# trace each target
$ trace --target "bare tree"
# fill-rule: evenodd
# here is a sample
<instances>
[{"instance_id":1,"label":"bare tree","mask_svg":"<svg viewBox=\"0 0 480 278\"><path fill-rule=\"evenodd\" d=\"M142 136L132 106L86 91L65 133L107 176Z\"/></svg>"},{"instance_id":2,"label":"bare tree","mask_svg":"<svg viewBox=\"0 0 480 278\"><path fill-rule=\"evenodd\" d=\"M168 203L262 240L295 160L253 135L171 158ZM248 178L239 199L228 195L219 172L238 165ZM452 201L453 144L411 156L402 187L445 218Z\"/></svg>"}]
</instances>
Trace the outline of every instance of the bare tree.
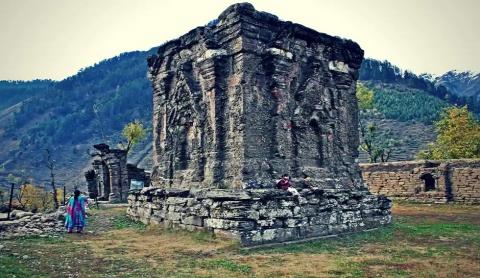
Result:
<instances>
[{"instance_id":1,"label":"bare tree","mask_svg":"<svg viewBox=\"0 0 480 278\"><path fill-rule=\"evenodd\" d=\"M46 153L46 159L47 167L50 171L51 182L51 186L53 191L53 198L55 209L58 209L59 205L56 186L55 185L55 176L54 172L55 166L55 162L51 157L51 155L49 149L45 149Z\"/></svg>"},{"instance_id":2,"label":"bare tree","mask_svg":"<svg viewBox=\"0 0 480 278\"><path fill-rule=\"evenodd\" d=\"M95 103L94 105L93 103L93 110L96 117L99 122L100 130L102 138L102 140L106 143L107 143L106 138L104 133L104 129L103 127L104 125L102 119L99 115L99 111L100 109L99 105Z\"/></svg>"}]
</instances>

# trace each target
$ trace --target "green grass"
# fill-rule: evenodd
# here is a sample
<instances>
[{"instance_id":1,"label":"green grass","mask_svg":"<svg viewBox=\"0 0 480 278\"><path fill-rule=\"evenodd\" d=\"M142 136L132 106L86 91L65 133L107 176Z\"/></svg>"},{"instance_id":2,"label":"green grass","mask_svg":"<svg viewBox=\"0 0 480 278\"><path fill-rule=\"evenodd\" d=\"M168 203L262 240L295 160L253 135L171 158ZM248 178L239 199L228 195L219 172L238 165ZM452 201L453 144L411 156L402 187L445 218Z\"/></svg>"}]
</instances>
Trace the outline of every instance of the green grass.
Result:
<instances>
[{"instance_id":1,"label":"green grass","mask_svg":"<svg viewBox=\"0 0 480 278\"><path fill-rule=\"evenodd\" d=\"M447 223L400 223L402 222L394 224L396 229L403 232L411 237L451 237L466 236L475 238L479 235L480 231L479 227L477 225L469 224Z\"/></svg>"},{"instance_id":2,"label":"green grass","mask_svg":"<svg viewBox=\"0 0 480 278\"><path fill-rule=\"evenodd\" d=\"M233 261L226 259L215 259L211 260L203 261L200 265L205 268L221 268L234 272L238 272L246 274L252 272L252 268L250 266L243 264L239 264Z\"/></svg>"},{"instance_id":3,"label":"green grass","mask_svg":"<svg viewBox=\"0 0 480 278\"><path fill-rule=\"evenodd\" d=\"M139 230L144 230L146 229L146 225L140 222L137 222L131 219L125 215L119 215L114 217L113 222L113 228L116 229L122 229L131 228Z\"/></svg>"},{"instance_id":4,"label":"green grass","mask_svg":"<svg viewBox=\"0 0 480 278\"><path fill-rule=\"evenodd\" d=\"M249 253L321 253L334 253L341 249L349 249L351 252L359 250L363 244L374 242L379 243L385 243L390 241L394 238L395 226L387 226L375 230L346 235L342 235L335 237L331 237L319 240L302 243L292 244L277 247L259 248L246 251L244 252Z\"/></svg>"},{"instance_id":5,"label":"green grass","mask_svg":"<svg viewBox=\"0 0 480 278\"><path fill-rule=\"evenodd\" d=\"M480 231L478 207L430 206L411 204L401 204L403 213L394 215L394 221L391 225L371 231L276 247L242 250L234 243L206 232L156 228L150 229L126 217L122 209L107 209L93 213L90 229L99 230L93 234L75 235L65 235L58 237L28 237L0 241L5 247L0 253L0 277L63 277L67 274L78 275L82 277L287 277L314 277L318 275L340 277L436 277L440 273L446 277L473 277L480 272ZM21 259L26 255L29 259Z\"/></svg>"},{"instance_id":6,"label":"green grass","mask_svg":"<svg viewBox=\"0 0 480 278\"><path fill-rule=\"evenodd\" d=\"M29 268L27 264L23 263L19 263L19 259L12 255L8 255L0 254L0 277L6 277L4 278L10 277L47 277L46 273L40 273ZM35 272L35 276L34 275Z\"/></svg>"}]
</instances>

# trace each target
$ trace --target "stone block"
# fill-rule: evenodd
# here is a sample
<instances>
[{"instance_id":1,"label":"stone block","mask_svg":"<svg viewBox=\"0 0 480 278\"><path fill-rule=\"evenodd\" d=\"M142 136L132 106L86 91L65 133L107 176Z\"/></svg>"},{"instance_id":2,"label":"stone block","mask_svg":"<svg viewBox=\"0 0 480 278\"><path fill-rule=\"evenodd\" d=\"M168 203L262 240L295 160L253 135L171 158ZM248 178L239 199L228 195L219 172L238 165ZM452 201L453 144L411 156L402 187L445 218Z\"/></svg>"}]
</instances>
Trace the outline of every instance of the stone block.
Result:
<instances>
[{"instance_id":1,"label":"stone block","mask_svg":"<svg viewBox=\"0 0 480 278\"><path fill-rule=\"evenodd\" d=\"M181 213L176 212L172 212L170 211L166 213L165 218L166 220L175 221L179 221L181 218Z\"/></svg>"},{"instance_id":2,"label":"stone block","mask_svg":"<svg viewBox=\"0 0 480 278\"><path fill-rule=\"evenodd\" d=\"M223 207L218 207L216 208L211 210L211 214L210 212L211 217L215 218L234 219L245 219L258 220L260 216L259 212L255 210L247 210L239 208L235 209L227 209Z\"/></svg>"},{"instance_id":3,"label":"stone block","mask_svg":"<svg viewBox=\"0 0 480 278\"><path fill-rule=\"evenodd\" d=\"M202 217L194 216L187 216L183 218L182 218L181 222L184 224L198 226L203 226L203 219Z\"/></svg>"},{"instance_id":4,"label":"stone block","mask_svg":"<svg viewBox=\"0 0 480 278\"><path fill-rule=\"evenodd\" d=\"M248 200L252 199L252 198L247 191L243 190L227 190L217 189L213 189L211 190L199 192L196 196L197 199L212 199L213 201L226 200Z\"/></svg>"},{"instance_id":5,"label":"stone block","mask_svg":"<svg viewBox=\"0 0 480 278\"><path fill-rule=\"evenodd\" d=\"M167 198L166 199L166 204L168 205L172 205L181 206L186 205L187 201L192 200L192 198L174 197L169 197Z\"/></svg>"},{"instance_id":6,"label":"stone block","mask_svg":"<svg viewBox=\"0 0 480 278\"><path fill-rule=\"evenodd\" d=\"M265 219L284 218L291 218L293 217L293 213L291 209L287 208L267 207L269 208L260 208L259 211L259 217Z\"/></svg>"},{"instance_id":7,"label":"stone block","mask_svg":"<svg viewBox=\"0 0 480 278\"><path fill-rule=\"evenodd\" d=\"M205 219L205 226L211 228L229 230L229 229L240 230L250 230L254 229L256 225L255 221L241 221L231 220L212 218L207 218L209 219Z\"/></svg>"}]
</instances>

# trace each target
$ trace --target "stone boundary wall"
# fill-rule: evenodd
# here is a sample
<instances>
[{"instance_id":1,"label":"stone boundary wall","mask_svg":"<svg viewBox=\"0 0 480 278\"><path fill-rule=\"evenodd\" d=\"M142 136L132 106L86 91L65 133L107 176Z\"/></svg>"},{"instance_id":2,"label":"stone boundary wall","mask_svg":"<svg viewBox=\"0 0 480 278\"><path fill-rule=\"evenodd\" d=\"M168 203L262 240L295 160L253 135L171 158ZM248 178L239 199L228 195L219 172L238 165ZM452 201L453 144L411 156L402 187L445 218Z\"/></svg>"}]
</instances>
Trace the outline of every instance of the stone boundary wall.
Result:
<instances>
[{"instance_id":1,"label":"stone boundary wall","mask_svg":"<svg viewBox=\"0 0 480 278\"><path fill-rule=\"evenodd\" d=\"M373 195L365 190L336 190L307 189L301 190L301 197L293 197L286 191L275 189L230 190L214 189L162 189L150 187L140 190L131 190L128 200L129 206L126 213L133 219L148 224L155 224L192 230L203 229L232 237L239 240L243 246L250 246L300 240L317 237L365 230L385 225L391 222L391 217L390 213L391 201L385 197Z\"/></svg>"},{"instance_id":2,"label":"stone boundary wall","mask_svg":"<svg viewBox=\"0 0 480 278\"><path fill-rule=\"evenodd\" d=\"M462 203L480 203L480 159L472 159L470 160L453 160L435 161L431 160L423 161L411 161L365 164L360 164L364 180L368 185L371 192L375 194L382 194L395 199L403 199L412 201L427 202L437 202L442 203L451 201Z\"/></svg>"}]
</instances>

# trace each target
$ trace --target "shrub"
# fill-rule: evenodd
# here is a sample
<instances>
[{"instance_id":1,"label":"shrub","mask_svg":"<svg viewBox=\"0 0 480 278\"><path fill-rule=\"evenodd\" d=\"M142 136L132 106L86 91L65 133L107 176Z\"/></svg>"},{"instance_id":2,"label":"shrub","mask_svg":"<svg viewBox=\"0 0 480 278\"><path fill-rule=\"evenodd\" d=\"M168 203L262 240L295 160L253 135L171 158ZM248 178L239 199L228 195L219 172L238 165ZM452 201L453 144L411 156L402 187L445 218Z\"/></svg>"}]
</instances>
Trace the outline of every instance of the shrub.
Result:
<instances>
[{"instance_id":1,"label":"shrub","mask_svg":"<svg viewBox=\"0 0 480 278\"><path fill-rule=\"evenodd\" d=\"M21 186L21 187L17 196L18 201L23 208L32 211L44 211L54 209L53 193L44 190L44 188L34 186L33 184L25 184ZM63 189L57 189L57 197L60 201L63 197Z\"/></svg>"}]
</instances>

